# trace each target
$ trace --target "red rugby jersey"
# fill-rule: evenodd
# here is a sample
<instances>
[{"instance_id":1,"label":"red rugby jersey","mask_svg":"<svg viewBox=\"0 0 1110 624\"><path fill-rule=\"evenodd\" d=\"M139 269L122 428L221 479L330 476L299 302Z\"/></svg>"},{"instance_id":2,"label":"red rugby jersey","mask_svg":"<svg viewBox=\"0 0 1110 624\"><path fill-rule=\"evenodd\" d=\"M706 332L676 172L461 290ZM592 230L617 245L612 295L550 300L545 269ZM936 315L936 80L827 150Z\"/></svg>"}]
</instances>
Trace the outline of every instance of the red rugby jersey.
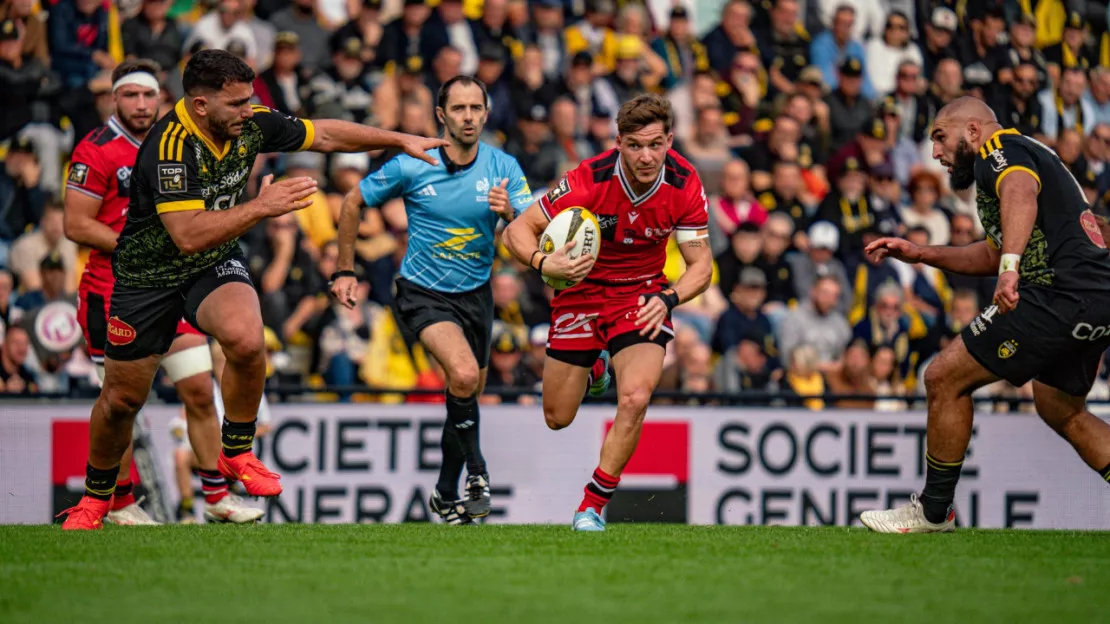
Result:
<instances>
[{"instance_id":1,"label":"red rugby jersey","mask_svg":"<svg viewBox=\"0 0 1110 624\"><path fill-rule=\"evenodd\" d=\"M654 278L662 274L666 258L666 243L674 230L699 230L708 228L707 200L698 175L693 166L674 150L668 150L662 171L652 187L639 196L635 195L621 165L619 150L612 149L582 163L563 178L557 186L540 199L541 208L549 219L568 208L585 206L598 218L602 238L598 260L586 280L596 282L634 282Z\"/></svg>"},{"instance_id":2,"label":"red rugby jersey","mask_svg":"<svg viewBox=\"0 0 1110 624\"><path fill-rule=\"evenodd\" d=\"M113 116L107 123L94 130L79 143L74 150L67 182L67 192L77 192L102 200L96 219L119 233L124 226L130 199L130 177L141 142L128 133L119 121ZM103 291L110 292L114 284L111 253L92 249L82 279L82 287L99 292Z\"/></svg>"}]
</instances>

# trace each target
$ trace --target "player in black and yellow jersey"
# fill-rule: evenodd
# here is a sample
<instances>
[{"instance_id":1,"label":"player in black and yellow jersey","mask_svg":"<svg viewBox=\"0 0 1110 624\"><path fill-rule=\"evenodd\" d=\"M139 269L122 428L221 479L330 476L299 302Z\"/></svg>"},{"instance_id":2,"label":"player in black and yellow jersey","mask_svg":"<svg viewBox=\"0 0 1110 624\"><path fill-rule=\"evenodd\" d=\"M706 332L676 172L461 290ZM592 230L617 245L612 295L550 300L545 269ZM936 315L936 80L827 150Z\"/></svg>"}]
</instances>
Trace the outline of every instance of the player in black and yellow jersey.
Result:
<instances>
[{"instance_id":1,"label":"player in black and yellow jersey","mask_svg":"<svg viewBox=\"0 0 1110 624\"><path fill-rule=\"evenodd\" d=\"M898 509L864 512L860 521L875 531L897 533L951 531L955 526L954 493L973 429L972 391L1002 378L1019 387L1032 380L1036 408L1042 419L1074 447L1083 460L1103 478L1110 482L1110 425L1088 412L1085 403L1110 340L1110 259L1099 223L1089 208L1082 188L1056 154L1042 144L1013 130L1003 129L986 103L972 98L958 98L940 110L932 129L933 157L949 168L953 188L965 189L976 183L978 212L988 239L962 247L918 247L902 239L881 239L868 246L867 253L879 258L889 256L913 263L923 263L951 272L975 275L999 274L993 304L972 321L937 357L925 372L928 412L926 485L920 497Z\"/></svg>"},{"instance_id":2,"label":"player in black and yellow jersey","mask_svg":"<svg viewBox=\"0 0 1110 624\"><path fill-rule=\"evenodd\" d=\"M116 284L110 304L103 390L92 412L85 496L68 513L64 529L98 529L113 494L119 461L130 440L133 420L146 398L161 359L173 339L178 321L182 317L219 341L228 360L220 385L226 410L218 468L225 476L240 480L251 495L272 496L281 494L279 476L267 470L251 451L257 411L265 377L262 322L257 296L237 243L238 237L262 220L306 207L317 186L312 178L295 178L272 183L266 178L256 199L243 202L250 171L259 153L307 150L326 152L358 152L395 147L412 156L437 164L426 152L445 143L442 139L427 139L334 120L309 121L287 116L250 103L254 73L243 61L223 50L207 50L192 56L183 73L184 98L153 127L140 148L132 176L132 200L113 260Z\"/></svg>"}]
</instances>

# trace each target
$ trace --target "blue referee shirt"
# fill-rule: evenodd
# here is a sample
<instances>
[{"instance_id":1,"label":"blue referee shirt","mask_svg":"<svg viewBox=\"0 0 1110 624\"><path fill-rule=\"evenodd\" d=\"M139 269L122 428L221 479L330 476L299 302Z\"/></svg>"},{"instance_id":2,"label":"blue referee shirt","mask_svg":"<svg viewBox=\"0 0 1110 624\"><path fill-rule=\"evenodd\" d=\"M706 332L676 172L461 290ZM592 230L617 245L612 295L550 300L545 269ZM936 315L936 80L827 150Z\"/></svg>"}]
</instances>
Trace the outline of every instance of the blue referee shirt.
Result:
<instances>
[{"instance_id":1,"label":"blue referee shirt","mask_svg":"<svg viewBox=\"0 0 1110 624\"><path fill-rule=\"evenodd\" d=\"M449 173L444 156L438 148L427 153L441 162L437 167L404 154L399 155L361 181L360 190L367 206L379 207L391 199L403 197L408 219L409 243L400 271L402 277L424 288L445 293L457 293L477 289L489 280L495 252L494 233L500 216L489 209L488 191L508 178L506 190L517 216L532 203L532 194L520 165L513 157L485 143L480 143L475 160L464 168Z\"/></svg>"}]
</instances>

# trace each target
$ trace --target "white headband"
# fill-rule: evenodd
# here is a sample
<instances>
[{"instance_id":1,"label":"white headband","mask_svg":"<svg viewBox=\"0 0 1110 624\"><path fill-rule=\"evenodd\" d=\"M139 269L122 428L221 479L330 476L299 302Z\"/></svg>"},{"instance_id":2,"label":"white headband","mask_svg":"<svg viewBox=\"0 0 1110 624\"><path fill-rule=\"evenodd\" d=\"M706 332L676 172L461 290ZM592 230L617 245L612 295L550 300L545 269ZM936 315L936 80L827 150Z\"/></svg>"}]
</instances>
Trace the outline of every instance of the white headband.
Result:
<instances>
[{"instance_id":1,"label":"white headband","mask_svg":"<svg viewBox=\"0 0 1110 624\"><path fill-rule=\"evenodd\" d=\"M127 74L119 78L114 84L112 88L113 93L123 86L131 84L151 89L157 91L161 88L156 77L150 73L141 71Z\"/></svg>"}]
</instances>

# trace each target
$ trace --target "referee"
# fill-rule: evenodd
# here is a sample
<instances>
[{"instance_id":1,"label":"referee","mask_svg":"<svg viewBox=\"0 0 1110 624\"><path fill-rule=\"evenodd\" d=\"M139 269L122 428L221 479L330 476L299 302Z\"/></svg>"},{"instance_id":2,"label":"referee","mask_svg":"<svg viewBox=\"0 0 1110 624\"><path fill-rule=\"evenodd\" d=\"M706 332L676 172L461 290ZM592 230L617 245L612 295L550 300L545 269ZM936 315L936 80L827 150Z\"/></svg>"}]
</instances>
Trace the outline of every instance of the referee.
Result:
<instances>
[{"instance_id":1,"label":"referee","mask_svg":"<svg viewBox=\"0 0 1110 624\"><path fill-rule=\"evenodd\" d=\"M474 78L459 75L447 81L438 92L436 113L448 145L428 152L441 163L436 166L407 155L399 155L368 176L344 200L339 223L339 269L333 277L331 292L347 307L355 305L354 248L363 206L379 208L392 198L403 197L408 219L409 242L396 285L395 307L402 330L410 333L443 365L447 379L447 416L441 442L443 458L438 482L429 505L448 524L468 524L490 513L489 475L480 449L478 397L486 380L494 309L489 281L495 253L494 234L499 220L511 221L533 202L523 171L514 158L479 140L490 111L486 86ZM464 499L458 496L458 484L465 460L468 475Z\"/></svg>"}]
</instances>

